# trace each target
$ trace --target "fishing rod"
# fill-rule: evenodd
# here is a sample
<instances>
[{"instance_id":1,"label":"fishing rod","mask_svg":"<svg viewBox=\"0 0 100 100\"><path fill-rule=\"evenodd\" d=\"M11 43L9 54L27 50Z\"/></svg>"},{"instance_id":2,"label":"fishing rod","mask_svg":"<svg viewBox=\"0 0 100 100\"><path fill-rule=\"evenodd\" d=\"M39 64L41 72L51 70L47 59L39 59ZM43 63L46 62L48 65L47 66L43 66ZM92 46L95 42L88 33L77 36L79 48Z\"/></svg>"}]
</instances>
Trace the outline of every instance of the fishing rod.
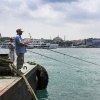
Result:
<instances>
[{"instance_id":1,"label":"fishing rod","mask_svg":"<svg viewBox=\"0 0 100 100\"><path fill-rule=\"evenodd\" d=\"M61 52L49 49L45 49L47 50L58 53L58 54L62 54L62 55L66 56L80 60L94 65L100 66L99 64L85 60L80 58L69 55Z\"/></svg>"},{"instance_id":2,"label":"fishing rod","mask_svg":"<svg viewBox=\"0 0 100 100\"><path fill-rule=\"evenodd\" d=\"M74 66L65 62L61 61L51 57L43 55L39 53L28 50L26 51L28 51L35 54L40 55L47 58L51 59L55 61L60 62L64 64L71 65L69 66L77 67L75 66Z\"/></svg>"}]
</instances>

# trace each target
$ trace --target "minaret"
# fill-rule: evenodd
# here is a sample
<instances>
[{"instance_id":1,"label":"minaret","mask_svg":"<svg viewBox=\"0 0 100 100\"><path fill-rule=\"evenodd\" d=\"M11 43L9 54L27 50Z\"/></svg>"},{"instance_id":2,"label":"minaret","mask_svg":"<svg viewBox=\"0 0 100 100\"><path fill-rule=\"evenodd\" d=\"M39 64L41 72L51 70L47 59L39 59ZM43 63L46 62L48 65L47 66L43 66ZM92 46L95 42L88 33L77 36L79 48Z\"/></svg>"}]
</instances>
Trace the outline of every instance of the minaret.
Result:
<instances>
[{"instance_id":1,"label":"minaret","mask_svg":"<svg viewBox=\"0 0 100 100\"><path fill-rule=\"evenodd\" d=\"M50 35L50 39L51 41L51 37Z\"/></svg>"},{"instance_id":2,"label":"minaret","mask_svg":"<svg viewBox=\"0 0 100 100\"><path fill-rule=\"evenodd\" d=\"M64 36L64 42L65 40L65 34Z\"/></svg>"},{"instance_id":3,"label":"minaret","mask_svg":"<svg viewBox=\"0 0 100 100\"><path fill-rule=\"evenodd\" d=\"M0 39L2 37L0 32Z\"/></svg>"}]
</instances>

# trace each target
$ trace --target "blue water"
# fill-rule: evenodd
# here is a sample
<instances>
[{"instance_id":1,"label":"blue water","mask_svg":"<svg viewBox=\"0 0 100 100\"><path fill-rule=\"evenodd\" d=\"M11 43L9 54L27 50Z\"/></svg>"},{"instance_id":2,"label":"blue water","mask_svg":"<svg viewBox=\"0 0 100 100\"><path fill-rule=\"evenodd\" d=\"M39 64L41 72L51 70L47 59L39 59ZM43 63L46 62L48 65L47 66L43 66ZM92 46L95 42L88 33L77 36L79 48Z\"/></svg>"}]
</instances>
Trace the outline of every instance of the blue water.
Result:
<instances>
[{"instance_id":1,"label":"blue water","mask_svg":"<svg viewBox=\"0 0 100 100\"><path fill-rule=\"evenodd\" d=\"M40 64L41 65L47 70L49 77L49 82L46 90L41 90L36 93L39 100L100 100L100 66L94 65L90 63L84 62L80 60L66 56L44 49L30 49L30 51L33 51L42 54L46 56L51 57L60 61L62 62L60 62L38 55L34 53L28 52L25 55L25 61L30 60ZM100 48L60 48L56 49L53 50L55 50L69 55L83 59L87 61L96 63L96 64L100 65ZM3 52L9 53L7 49L3 50L0 49L0 53ZM66 63L68 64L65 64Z\"/></svg>"}]
</instances>

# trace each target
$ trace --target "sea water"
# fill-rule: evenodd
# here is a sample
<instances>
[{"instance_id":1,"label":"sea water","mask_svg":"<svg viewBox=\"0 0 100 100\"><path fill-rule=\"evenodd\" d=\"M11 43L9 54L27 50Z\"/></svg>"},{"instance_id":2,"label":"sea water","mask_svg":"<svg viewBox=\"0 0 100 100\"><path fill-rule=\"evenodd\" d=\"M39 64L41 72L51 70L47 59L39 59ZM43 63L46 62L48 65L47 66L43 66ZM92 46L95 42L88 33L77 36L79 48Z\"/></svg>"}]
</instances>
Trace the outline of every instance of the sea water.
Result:
<instances>
[{"instance_id":1,"label":"sea water","mask_svg":"<svg viewBox=\"0 0 100 100\"><path fill-rule=\"evenodd\" d=\"M25 61L34 61L39 64L43 66L47 70L49 77L49 82L46 90L38 90L36 94L39 100L100 100L100 61L100 48L59 48L55 49L51 49L58 52L60 53L58 53L45 49L28 49L33 52L26 51L28 52L25 55ZM8 53L8 50L6 49L0 49L0 53ZM41 54L43 55L39 55L35 54L35 52ZM87 61L90 63L84 62L86 61ZM47 56L47 58L45 57L43 56ZM83 62L82 60L86 60L84 61ZM81 60L79 60L79 59L83 59ZM78 59L76 58L80 58ZM67 55L64 55L65 54ZM54 59L51 59L52 58ZM96 64L93 64L94 63Z\"/></svg>"}]
</instances>

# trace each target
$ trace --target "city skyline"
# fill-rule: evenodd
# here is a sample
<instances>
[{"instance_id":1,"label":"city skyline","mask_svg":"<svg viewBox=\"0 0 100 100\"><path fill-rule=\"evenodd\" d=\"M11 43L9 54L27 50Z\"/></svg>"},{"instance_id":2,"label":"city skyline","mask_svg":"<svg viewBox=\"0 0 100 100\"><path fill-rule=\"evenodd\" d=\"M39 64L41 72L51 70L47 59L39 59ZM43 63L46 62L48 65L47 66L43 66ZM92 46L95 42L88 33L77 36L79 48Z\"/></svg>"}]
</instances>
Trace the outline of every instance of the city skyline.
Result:
<instances>
[{"instance_id":1,"label":"city skyline","mask_svg":"<svg viewBox=\"0 0 100 100\"><path fill-rule=\"evenodd\" d=\"M0 32L4 38L5 36L10 37L14 37L16 34L16 29L21 28L25 31L24 32L22 36L24 38L28 38L30 33L33 38L36 38L53 39L53 38L58 36L66 40L75 40L89 38L99 38L100 34L100 27L99 29L100 23L99 24L100 18L100 1L98 0L55 0L16 0L18 1L10 0L2 0L0 4L1 8L0 9Z\"/></svg>"}]
</instances>

